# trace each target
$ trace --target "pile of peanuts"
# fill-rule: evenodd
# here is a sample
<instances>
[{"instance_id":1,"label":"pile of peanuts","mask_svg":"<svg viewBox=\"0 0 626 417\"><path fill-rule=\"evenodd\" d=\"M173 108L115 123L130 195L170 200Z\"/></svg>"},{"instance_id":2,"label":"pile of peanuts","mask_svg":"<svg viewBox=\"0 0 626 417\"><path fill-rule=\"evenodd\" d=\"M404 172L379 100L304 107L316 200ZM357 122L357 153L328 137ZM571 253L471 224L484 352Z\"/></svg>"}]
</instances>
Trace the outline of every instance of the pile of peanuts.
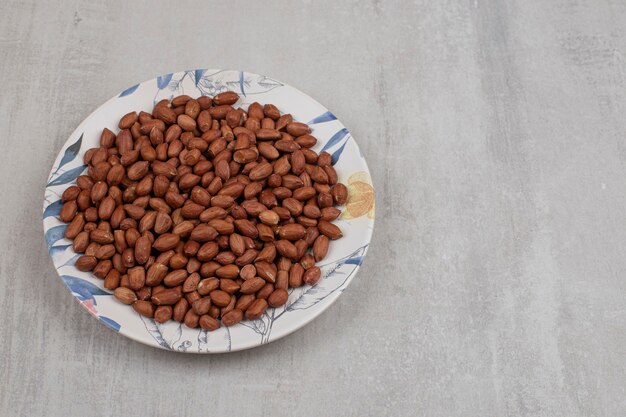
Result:
<instances>
[{"instance_id":1,"label":"pile of peanuts","mask_svg":"<svg viewBox=\"0 0 626 417\"><path fill-rule=\"evenodd\" d=\"M317 284L322 271L315 265L327 255L330 241L342 237L341 231L333 222L342 212L336 207L347 203L348 189L340 183L329 153L318 154L311 149L317 142L308 125L293 120L291 114L283 114L272 104L251 103L247 110L234 107L240 96L229 90L212 97L203 96L195 99L185 95L158 102L151 112L130 112L120 119L117 134L105 127L100 138L100 147L90 149L83 155L89 171L63 192L60 219L69 224L64 235L73 241L74 252L82 253L75 265L80 271L92 271L121 303L131 305L140 314L161 323L173 319L191 328L200 327L208 331L261 317L268 307L280 307L288 301L288 288Z\"/></svg>"}]
</instances>

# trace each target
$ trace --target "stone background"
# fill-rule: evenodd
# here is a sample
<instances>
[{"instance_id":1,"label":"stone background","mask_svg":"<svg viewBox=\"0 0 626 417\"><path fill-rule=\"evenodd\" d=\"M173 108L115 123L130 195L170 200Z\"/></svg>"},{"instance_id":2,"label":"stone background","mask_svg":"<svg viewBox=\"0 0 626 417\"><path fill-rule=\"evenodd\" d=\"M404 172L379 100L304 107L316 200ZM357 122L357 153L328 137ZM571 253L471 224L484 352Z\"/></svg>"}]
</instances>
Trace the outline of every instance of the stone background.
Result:
<instances>
[{"instance_id":1,"label":"stone background","mask_svg":"<svg viewBox=\"0 0 626 417\"><path fill-rule=\"evenodd\" d=\"M162 416L228 415L299 416L622 416L626 414L626 304L625 300L626 196L625 88L626 2L618 0L404 1L214 2L0 0L0 178L0 362L0 415L97 416L141 415ZM352 132L367 158L377 192L377 222L371 249L361 272L341 298L317 320L289 337L251 351L215 356L182 355L156 350L114 335L80 308L57 277L42 238L41 211L44 184L58 150L81 120L108 98L133 84L167 72L201 67L243 69L270 76L306 91L334 112Z\"/></svg>"}]
</instances>

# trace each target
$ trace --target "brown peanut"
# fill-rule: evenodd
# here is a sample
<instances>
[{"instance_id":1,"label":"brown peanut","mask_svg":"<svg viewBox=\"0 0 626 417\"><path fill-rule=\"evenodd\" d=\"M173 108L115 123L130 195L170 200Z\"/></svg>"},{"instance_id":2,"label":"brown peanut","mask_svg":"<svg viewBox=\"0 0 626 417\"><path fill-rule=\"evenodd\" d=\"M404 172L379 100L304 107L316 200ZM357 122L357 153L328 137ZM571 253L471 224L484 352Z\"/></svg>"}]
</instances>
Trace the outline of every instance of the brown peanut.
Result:
<instances>
[{"instance_id":1,"label":"brown peanut","mask_svg":"<svg viewBox=\"0 0 626 417\"><path fill-rule=\"evenodd\" d=\"M321 271L315 264L327 255L331 241L343 237L340 228L332 223L342 212L333 206L348 204L348 188L339 182L331 155L326 152L319 154L310 149L318 143L309 126L294 119L271 104L251 103L247 111L233 107L239 99L237 92L225 91L212 98L180 96L157 103L152 112L130 112L120 117L118 134L105 128L100 136L100 147L88 150L83 158L88 171L63 193L59 218L68 224L64 235L73 241L73 251L85 254L76 260L76 268L104 279L104 287L115 292L115 298L160 323L173 319L191 326L215 331L221 324L231 326L245 319L258 319L268 307L279 307L287 302L289 288L316 284L321 278Z\"/></svg>"}]
</instances>

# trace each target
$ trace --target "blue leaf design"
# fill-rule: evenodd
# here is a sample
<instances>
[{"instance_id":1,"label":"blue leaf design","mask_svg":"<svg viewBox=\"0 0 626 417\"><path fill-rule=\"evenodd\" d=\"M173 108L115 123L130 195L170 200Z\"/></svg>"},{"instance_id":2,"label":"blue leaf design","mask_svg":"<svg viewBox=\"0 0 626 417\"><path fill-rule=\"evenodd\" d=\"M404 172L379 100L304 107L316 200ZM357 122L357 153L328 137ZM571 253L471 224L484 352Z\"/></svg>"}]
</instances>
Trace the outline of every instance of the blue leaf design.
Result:
<instances>
[{"instance_id":1,"label":"blue leaf design","mask_svg":"<svg viewBox=\"0 0 626 417\"><path fill-rule=\"evenodd\" d=\"M344 264L361 265L364 259L363 256L356 256L356 257L348 259L341 264Z\"/></svg>"},{"instance_id":2,"label":"blue leaf design","mask_svg":"<svg viewBox=\"0 0 626 417\"><path fill-rule=\"evenodd\" d=\"M240 88L242 95L246 96L246 94L244 90L244 74L245 73L241 72L239 74L239 82Z\"/></svg>"},{"instance_id":3,"label":"blue leaf design","mask_svg":"<svg viewBox=\"0 0 626 417\"><path fill-rule=\"evenodd\" d=\"M43 214L43 218L58 216L63 205L62 201L61 200L57 200L46 207Z\"/></svg>"},{"instance_id":4,"label":"blue leaf design","mask_svg":"<svg viewBox=\"0 0 626 417\"><path fill-rule=\"evenodd\" d=\"M82 256L81 254L77 254L75 255L64 263L64 264L57 268L57 270L63 267L70 265L75 265L76 260L81 256Z\"/></svg>"},{"instance_id":5,"label":"blue leaf design","mask_svg":"<svg viewBox=\"0 0 626 417\"><path fill-rule=\"evenodd\" d=\"M139 86L139 84L135 84L137 85L132 86L125 90L121 92L119 96L117 97L124 97L129 95L133 93Z\"/></svg>"},{"instance_id":6,"label":"blue leaf design","mask_svg":"<svg viewBox=\"0 0 626 417\"><path fill-rule=\"evenodd\" d=\"M65 172L61 175L52 181L47 184L48 187L53 186L70 183L75 180L78 176L82 174L86 167L86 165L82 165Z\"/></svg>"},{"instance_id":7,"label":"blue leaf design","mask_svg":"<svg viewBox=\"0 0 626 417\"><path fill-rule=\"evenodd\" d=\"M347 129L343 128L334 134L330 139L324 146L320 152L320 153L325 151L333 146L337 144L349 133Z\"/></svg>"},{"instance_id":8,"label":"blue leaf design","mask_svg":"<svg viewBox=\"0 0 626 417\"><path fill-rule=\"evenodd\" d=\"M45 239L47 243L49 252L54 243L59 240L64 238L65 232L67 225L63 224L63 225L56 226L49 229L45 234Z\"/></svg>"},{"instance_id":9,"label":"blue leaf design","mask_svg":"<svg viewBox=\"0 0 626 417\"><path fill-rule=\"evenodd\" d=\"M174 74L170 73L165 75L157 77L157 85L159 89L163 89L167 87L172 78L173 75Z\"/></svg>"},{"instance_id":10,"label":"blue leaf design","mask_svg":"<svg viewBox=\"0 0 626 417\"><path fill-rule=\"evenodd\" d=\"M318 116L311 120L307 123L308 125L322 123L331 121L337 119L336 116L329 111L326 111L328 112L321 114L323 115Z\"/></svg>"},{"instance_id":11,"label":"blue leaf design","mask_svg":"<svg viewBox=\"0 0 626 417\"><path fill-rule=\"evenodd\" d=\"M112 295L109 293L104 291L88 281L72 276L62 275L61 277L67 286L73 293L77 294L80 300L92 300L95 305L96 303L94 296L99 295Z\"/></svg>"},{"instance_id":12,"label":"blue leaf design","mask_svg":"<svg viewBox=\"0 0 626 417\"><path fill-rule=\"evenodd\" d=\"M347 139L338 150L334 152L331 156L332 160L332 165L335 165L338 161L339 158L345 147L348 142Z\"/></svg>"},{"instance_id":13,"label":"blue leaf design","mask_svg":"<svg viewBox=\"0 0 626 417\"><path fill-rule=\"evenodd\" d=\"M67 163L75 159L79 151L81 146L84 133L82 133L76 142L71 145L66 149L63 157L57 169L57 171L63 166Z\"/></svg>"},{"instance_id":14,"label":"blue leaf design","mask_svg":"<svg viewBox=\"0 0 626 417\"><path fill-rule=\"evenodd\" d=\"M49 253L51 257L53 257L60 253L64 252L68 247L73 246L70 244L66 245L53 246L49 248Z\"/></svg>"},{"instance_id":15,"label":"blue leaf design","mask_svg":"<svg viewBox=\"0 0 626 417\"><path fill-rule=\"evenodd\" d=\"M119 332L120 326L121 328L120 324L109 318L104 316L100 316L99 319L105 324L112 329L117 332Z\"/></svg>"},{"instance_id":16,"label":"blue leaf design","mask_svg":"<svg viewBox=\"0 0 626 417\"><path fill-rule=\"evenodd\" d=\"M348 264L356 264L350 261L354 259L358 259L362 262L367 249L369 245L365 245L360 247L350 254L334 262L329 263L321 265L319 264L320 268L325 268L333 265L329 273L331 275L333 271L338 269L341 265Z\"/></svg>"},{"instance_id":17,"label":"blue leaf design","mask_svg":"<svg viewBox=\"0 0 626 417\"><path fill-rule=\"evenodd\" d=\"M195 82L196 86L197 86L203 75L206 71L206 69L197 69L194 71L195 77Z\"/></svg>"}]
</instances>

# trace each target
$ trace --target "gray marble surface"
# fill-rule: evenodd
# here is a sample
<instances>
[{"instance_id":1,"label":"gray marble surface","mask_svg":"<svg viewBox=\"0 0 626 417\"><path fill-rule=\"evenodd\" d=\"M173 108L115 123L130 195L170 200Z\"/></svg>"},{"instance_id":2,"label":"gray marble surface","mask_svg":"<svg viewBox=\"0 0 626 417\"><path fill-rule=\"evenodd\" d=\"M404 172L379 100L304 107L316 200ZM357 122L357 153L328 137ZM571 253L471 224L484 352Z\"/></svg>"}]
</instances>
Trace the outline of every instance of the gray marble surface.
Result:
<instances>
[{"instance_id":1,"label":"gray marble surface","mask_svg":"<svg viewBox=\"0 0 626 417\"><path fill-rule=\"evenodd\" d=\"M622 416L626 414L626 256L626 97L626 2L618 0L555 0L479 1L224 2L78 1L48 2L0 0L0 133L1 153L0 245L0 415L97 416L139 415L394 416ZM40 218L44 184L55 155L77 124L106 99L130 85L162 73L198 67L238 68L268 75L303 89L331 109L350 129L367 158L377 191L377 226L365 266L338 302L311 324L287 338L250 351L214 356L181 355L149 348L112 333L81 309L58 279L44 245Z\"/></svg>"}]
</instances>

